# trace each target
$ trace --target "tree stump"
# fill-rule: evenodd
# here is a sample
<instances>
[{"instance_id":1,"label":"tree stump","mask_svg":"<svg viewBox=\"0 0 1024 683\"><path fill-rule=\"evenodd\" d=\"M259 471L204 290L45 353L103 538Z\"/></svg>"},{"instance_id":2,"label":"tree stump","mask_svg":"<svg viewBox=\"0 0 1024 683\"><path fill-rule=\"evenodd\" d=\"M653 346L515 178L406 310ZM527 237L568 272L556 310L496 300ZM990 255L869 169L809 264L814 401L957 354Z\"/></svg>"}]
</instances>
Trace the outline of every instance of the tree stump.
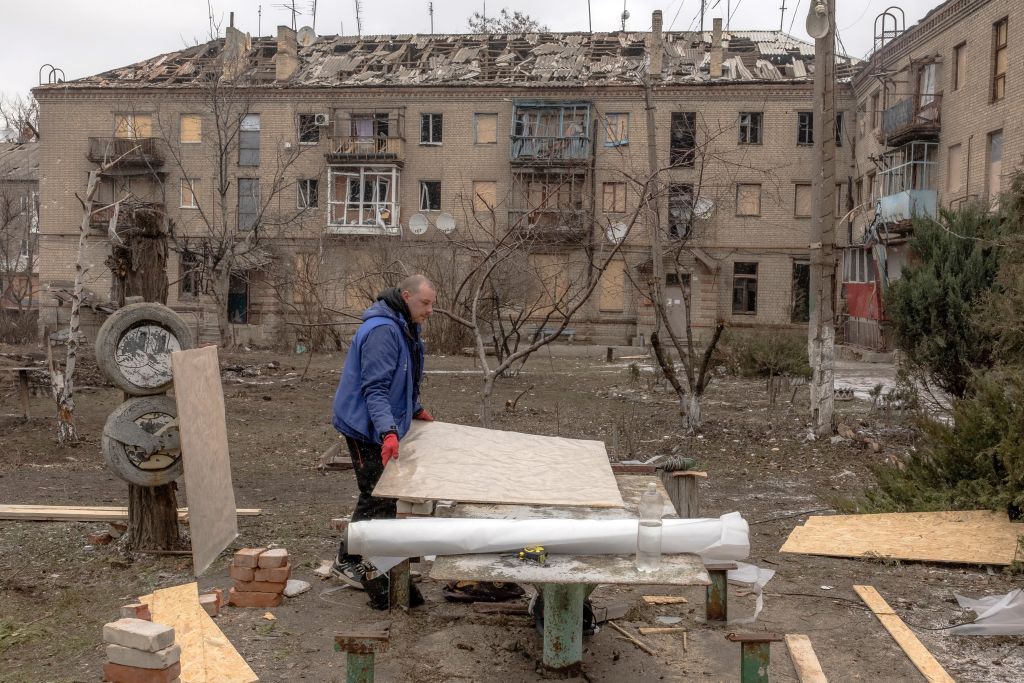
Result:
<instances>
[{"instance_id":1,"label":"tree stump","mask_svg":"<svg viewBox=\"0 0 1024 683\"><path fill-rule=\"evenodd\" d=\"M129 484L128 523L127 542L132 550L168 550L177 549L181 544L177 513L176 482L166 485L151 487L145 487Z\"/></svg>"}]
</instances>

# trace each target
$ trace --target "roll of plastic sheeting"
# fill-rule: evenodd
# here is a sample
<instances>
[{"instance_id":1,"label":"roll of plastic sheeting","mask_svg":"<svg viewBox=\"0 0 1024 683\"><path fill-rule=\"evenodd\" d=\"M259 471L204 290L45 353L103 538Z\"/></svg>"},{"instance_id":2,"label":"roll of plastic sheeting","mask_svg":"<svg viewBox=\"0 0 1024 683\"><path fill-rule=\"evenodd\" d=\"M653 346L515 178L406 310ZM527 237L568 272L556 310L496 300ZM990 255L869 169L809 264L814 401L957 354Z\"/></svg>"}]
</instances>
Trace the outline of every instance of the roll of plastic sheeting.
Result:
<instances>
[{"instance_id":1,"label":"roll of plastic sheeting","mask_svg":"<svg viewBox=\"0 0 1024 683\"><path fill-rule=\"evenodd\" d=\"M348 526L348 552L361 555L401 557L511 552L531 545L543 545L550 554L627 554L636 552L637 520L568 520L560 519L524 520L428 518L358 521ZM741 560L749 555L749 526L737 511L717 518L693 519L667 519L663 521L662 553L694 553L711 560Z\"/></svg>"},{"instance_id":2,"label":"roll of plastic sheeting","mask_svg":"<svg viewBox=\"0 0 1024 683\"><path fill-rule=\"evenodd\" d=\"M1017 589L1004 595L989 596L978 599L972 599L959 595L955 595L960 607L976 612L977 617L973 623L952 627L949 632L958 635L1024 635L1024 589Z\"/></svg>"}]
</instances>

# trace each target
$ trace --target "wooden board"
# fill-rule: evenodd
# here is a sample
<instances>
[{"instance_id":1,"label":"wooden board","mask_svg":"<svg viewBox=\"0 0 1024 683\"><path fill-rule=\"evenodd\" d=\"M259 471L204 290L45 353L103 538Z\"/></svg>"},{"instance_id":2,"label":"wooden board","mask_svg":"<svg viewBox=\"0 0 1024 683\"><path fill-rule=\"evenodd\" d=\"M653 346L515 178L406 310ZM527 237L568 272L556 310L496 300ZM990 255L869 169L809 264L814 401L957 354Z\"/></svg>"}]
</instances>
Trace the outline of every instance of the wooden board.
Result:
<instances>
[{"instance_id":1,"label":"wooden board","mask_svg":"<svg viewBox=\"0 0 1024 683\"><path fill-rule=\"evenodd\" d=\"M873 586L853 585L854 589L896 641L929 683L954 683L954 681L909 628L894 612Z\"/></svg>"},{"instance_id":2,"label":"wooden board","mask_svg":"<svg viewBox=\"0 0 1024 683\"><path fill-rule=\"evenodd\" d=\"M780 551L784 552L844 557L873 557L950 563L1008 565L1014 561L1017 551L1017 537L1024 534L1024 524L1010 522L1005 514L988 511L897 513L858 515L810 516L805 525L795 527Z\"/></svg>"},{"instance_id":3,"label":"wooden board","mask_svg":"<svg viewBox=\"0 0 1024 683\"><path fill-rule=\"evenodd\" d=\"M0 520L49 521L86 521L105 522L126 521L128 517L128 507L111 506L107 507L85 506L60 506L17 504L15 505L0 505ZM256 516L261 514L262 510L258 509L236 509L236 514L240 516ZM188 507L178 508L178 519L185 522L190 520Z\"/></svg>"},{"instance_id":4,"label":"wooden board","mask_svg":"<svg viewBox=\"0 0 1024 683\"><path fill-rule=\"evenodd\" d=\"M688 602L687 598L680 596L656 595L643 595L642 599L646 604L653 605L687 604Z\"/></svg>"},{"instance_id":5,"label":"wooden board","mask_svg":"<svg viewBox=\"0 0 1024 683\"><path fill-rule=\"evenodd\" d=\"M619 508L623 506L603 442L572 439L486 429L446 423L415 421L409 433L400 441L400 460L389 463L372 495L420 502L430 500L451 500L461 502Z\"/></svg>"},{"instance_id":6,"label":"wooden board","mask_svg":"<svg viewBox=\"0 0 1024 683\"><path fill-rule=\"evenodd\" d=\"M190 529L194 574L199 577L218 556L238 535L225 416L225 408L217 349L214 345L201 348L172 352L171 361L174 377L174 390L178 413L179 431L186 489L190 510Z\"/></svg>"},{"instance_id":7,"label":"wooden board","mask_svg":"<svg viewBox=\"0 0 1024 683\"><path fill-rule=\"evenodd\" d=\"M198 588L196 582L156 591L151 595L141 597L140 601L149 604L153 622L170 626L175 629L175 643L181 647L181 683L253 683L259 679L199 603Z\"/></svg>"},{"instance_id":8,"label":"wooden board","mask_svg":"<svg viewBox=\"0 0 1024 683\"><path fill-rule=\"evenodd\" d=\"M633 555L549 555L544 565L523 561L512 555L480 554L437 556L429 575L436 580L467 580L507 582L576 584L681 585L708 585L710 581L700 556L692 554L679 554L663 555L660 568L651 572L641 572L636 569Z\"/></svg>"},{"instance_id":9,"label":"wooden board","mask_svg":"<svg viewBox=\"0 0 1024 683\"><path fill-rule=\"evenodd\" d=\"M793 664L798 676L800 683L827 683L827 679L822 670L808 636L801 634L786 634L785 639Z\"/></svg>"}]
</instances>

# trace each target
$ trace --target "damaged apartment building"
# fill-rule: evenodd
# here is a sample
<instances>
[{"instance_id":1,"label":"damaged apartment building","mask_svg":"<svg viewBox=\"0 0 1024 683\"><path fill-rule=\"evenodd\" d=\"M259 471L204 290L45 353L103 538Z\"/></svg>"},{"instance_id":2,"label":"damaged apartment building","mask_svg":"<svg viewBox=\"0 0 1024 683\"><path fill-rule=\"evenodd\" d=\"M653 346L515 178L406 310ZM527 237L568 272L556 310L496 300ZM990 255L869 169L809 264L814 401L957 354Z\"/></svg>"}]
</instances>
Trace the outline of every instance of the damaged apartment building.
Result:
<instances>
[{"instance_id":1,"label":"damaged apartment building","mask_svg":"<svg viewBox=\"0 0 1024 683\"><path fill-rule=\"evenodd\" d=\"M813 45L778 31L722 31L661 33L659 16L652 32L465 35L320 36L279 26L276 37L251 37L232 26L221 39L82 79L36 88L45 135L41 157L41 281L53 291L68 287L77 253L81 194L89 171L109 162L97 202L124 200L116 228L160 211L175 234L168 260L169 304L189 320L202 342L223 338L217 322L225 315L234 341L264 345L294 342L302 328L293 324L297 309L315 295L329 310L355 314L365 306L367 274L414 262L408 255L434 253L498 239L509 230L529 231L525 263L550 269L563 287L573 286L574 263L613 244L629 228L620 256L609 265L596 292L571 321L576 335L600 343L626 343L648 333L655 317L651 302L631 284L650 272L649 213L636 211L649 164L643 81L651 77L656 108L655 145L661 187L660 228L670 244L685 244L679 266L666 268L670 315L682 315L683 287L691 294L695 336L703 336L720 319L735 327L799 327L807 322L813 135ZM102 300L109 290L109 213L99 212L86 244L87 288ZM853 59L837 59L838 177L852 177L852 145L844 124L853 109ZM217 290L197 274L210 255L209 240L246 240L258 230L259 241L232 261L228 286ZM42 325L65 321L68 308L53 297L43 297ZM315 288L299 291L296 273L317 272ZM230 91L235 112L210 105ZM237 130L237 140L224 142L224 130Z\"/></svg>"}]
</instances>

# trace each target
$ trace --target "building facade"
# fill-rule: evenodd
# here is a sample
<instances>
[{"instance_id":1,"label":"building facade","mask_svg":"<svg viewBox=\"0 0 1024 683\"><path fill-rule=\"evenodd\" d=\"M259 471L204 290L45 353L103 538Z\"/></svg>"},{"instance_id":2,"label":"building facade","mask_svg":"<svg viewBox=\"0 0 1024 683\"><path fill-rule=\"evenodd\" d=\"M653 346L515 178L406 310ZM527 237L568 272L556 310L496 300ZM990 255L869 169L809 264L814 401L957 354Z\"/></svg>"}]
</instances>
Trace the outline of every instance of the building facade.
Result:
<instances>
[{"instance_id":1,"label":"building facade","mask_svg":"<svg viewBox=\"0 0 1024 683\"><path fill-rule=\"evenodd\" d=\"M0 143L0 336L6 336L8 327L20 328L24 318L35 314L39 295L38 267L39 145L35 142L19 143Z\"/></svg>"},{"instance_id":2,"label":"building facade","mask_svg":"<svg viewBox=\"0 0 1024 683\"><path fill-rule=\"evenodd\" d=\"M691 297L694 334L701 337L721 319L732 326L806 329L813 148L812 46L777 31L670 33L321 37L280 27L276 38L252 38L231 27L223 39L85 79L37 88L42 130L41 281L58 287L72 277L82 212L77 199L89 171L108 162L99 202L124 201L117 227L162 211L172 226L169 304L189 319L201 340L223 338L217 320L226 314L233 340L264 345L291 343L322 318L307 315L311 307L344 321L364 307L382 275L423 268L438 281L442 304L460 282L460 258L515 234L524 252L506 264L504 301L495 293L495 310L525 310L521 299L533 297L527 316L541 324L586 279L587 265L622 241L593 295L571 320L576 335L601 343L626 343L648 333L654 310L640 283L651 264L650 230L657 226L674 256L666 260L669 316L681 316L684 290ZM838 62L839 177L853 177L852 115L851 60ZM652 78L660 226L638 209L650 166L643 78ZM86 285L99 295L111 286L101 266L109 254L109 210L95 213L83 260L95 266ZM209 246L234 241L230 268L218 286L202 274L224 251ZM51 326L67 315L65 309L44 301L43 319Z\"/></svg>"}]
</instances>

